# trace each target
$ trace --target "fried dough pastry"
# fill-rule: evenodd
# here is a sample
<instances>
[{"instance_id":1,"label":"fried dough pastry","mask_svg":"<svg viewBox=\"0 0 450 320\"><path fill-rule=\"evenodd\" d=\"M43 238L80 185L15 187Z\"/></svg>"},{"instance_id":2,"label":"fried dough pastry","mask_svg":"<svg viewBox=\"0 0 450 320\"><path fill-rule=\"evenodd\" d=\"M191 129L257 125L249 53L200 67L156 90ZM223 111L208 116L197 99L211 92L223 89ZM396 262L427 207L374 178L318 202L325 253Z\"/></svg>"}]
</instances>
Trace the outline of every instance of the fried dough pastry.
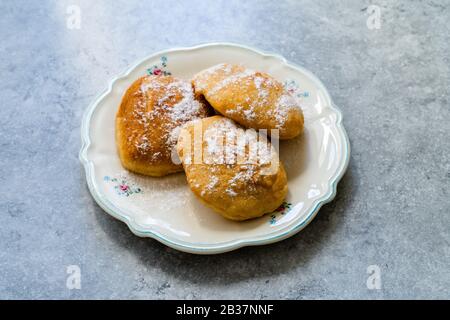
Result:
<instances>
[{"instance_id":1,"label":"fried dough pastry","mask_svg":"<svg viewBox=\"0 0 450 320\"><path fill-rule=\"evenodd\" d=\"M162 176L182 170L181 164L172 162L172 153L176 156L175 146L178 136L180 125L192 120L208 116L210 109L206 102L195 98L192 85L188 82L169 76L145 76L135 81L128 89L124 95L116 117L116 142L122 165L128 170L145 175L156 176Z\"/></svg>"},{"instance_id":2,"label":"fried dough pastry","mask_svg":"<svg viewBox=\"0 0 450 320\"><path fill-rule=\"evenodd\" d=\"M275 150L266 137L258 137L255 130L245 130L232 120L217 115L212 117L190 122L181 128L177 145L177 152L183 164L189 186L195 195L205 204L226 218L239 221L259 217L267 213L272 212L280 206L288 191L286 173Z\"/></svg>"},{"instance_id":3,"label":"fried dough pastry","mask_svg":"<svg viewBox=\"0 0 450 320\"><path fill-rule=\"evenodd\" d=\"M285 89L281 83L268 74L247 69L241 65L219 64L203 71L195 75L192 81L196 94L203 95L213 108L223 115L234 120L247 128L262 129L268 129L270 135L270 129L279 129L279 139L289 139L298 136L303 130L304 120L302 111L296 99Z\"/></svg>"}]
</instances>

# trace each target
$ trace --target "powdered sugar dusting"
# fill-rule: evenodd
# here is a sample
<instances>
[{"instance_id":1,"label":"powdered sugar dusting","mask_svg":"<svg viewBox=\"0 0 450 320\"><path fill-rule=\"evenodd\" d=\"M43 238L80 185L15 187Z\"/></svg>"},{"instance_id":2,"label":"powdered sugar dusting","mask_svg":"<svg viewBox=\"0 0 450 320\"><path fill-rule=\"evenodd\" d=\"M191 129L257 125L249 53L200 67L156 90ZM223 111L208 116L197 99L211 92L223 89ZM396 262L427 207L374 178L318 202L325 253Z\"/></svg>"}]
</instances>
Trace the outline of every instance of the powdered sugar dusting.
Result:
<instances>
[{"instance_id":1,"label":"powdered sugar dusting","mask_svg":"<svg viewBox=\"0 0 450 320\"><path fill-rule=\"evenodd\" d=\"M225 87L231 84L238 84L238 83L241 79L253 76L256 72L250 69L246 69L242 72L240 72L230 76L226 77L221 81L216 84L209 92L210 93L207 94L212 95L216 93Z\"/></svg>"},{"instance_id":2,"label":"powdered sugar dusting","mask_svg":"<svg viewBox=\"0 0 450 320\"><path fill-rule=\"evenodd\" d=\"M282 127L285 123L288 117L289 112L294 109L299 108L298 103L294 97L290 94L287 91L280 96L275 105L275 107L273 111L273 115L275 119L277 124L277 128Z\"/></svg>"},{"instance_id":3,"label":"powdered sugar dusting","mask_svg":"<svg viewBox=\"0 0 450 320\"><path fill-rule=\"evenodd\" d=\"M198 81L194 81L196 82L196 90L202 90L206 89L207 83L205 80L216 73L221 72L223 72L225 75L231 73L232 69L231 65L223 63L211 67L202 71L202 72L198 73L195 77Z\"/></svg>"},{"instance_id":4,"label":"powdered sugar dusting","mask_svg":"<svg viewBox=\"0 0 450 320\"><path fill-rule=\"evenodd\" d=\"M218 178L214 171L219 169L237 171L232 178L227 181L227 186L225 191L228 196L234 197L243 192L249 193L256 192L256 181L262 167L271 163L273 157L277 156L276 152L265 137L261 137L253 130L245 130L237 125L231 120L223 118L208 126L204 133L204 163L209 164L208 168L209 181L201 193L202 196L213 193L218 182Z\"/></svg>"},{"instance_id":5,"label":"powdered sugar dusting","mask_svg":"<svg viewBox=\"0 0 450 320\"><path fill-rule=\"evenodd\" d=\"M143 99L137 99L135 107L133 111L135 118L147 132L152 129L158 130L167 147L163 152L154 152L151 155L151 160L156 160L164 156L168 157L177 141L181 125L191 120L201 118L207 115L206 107L202 103L195 99L194 93L191 84L185 81L173 78L173 80L167 84L162 83L158 78L147 77L140 87L140 93ZM135 143L136 149L142 154L151 154L151 143L147 136L135 137L131 134L131 138ZM148 107L146 103L150 100L149 96L153 98L153 105Z\"/></svg>"}]
</instances>

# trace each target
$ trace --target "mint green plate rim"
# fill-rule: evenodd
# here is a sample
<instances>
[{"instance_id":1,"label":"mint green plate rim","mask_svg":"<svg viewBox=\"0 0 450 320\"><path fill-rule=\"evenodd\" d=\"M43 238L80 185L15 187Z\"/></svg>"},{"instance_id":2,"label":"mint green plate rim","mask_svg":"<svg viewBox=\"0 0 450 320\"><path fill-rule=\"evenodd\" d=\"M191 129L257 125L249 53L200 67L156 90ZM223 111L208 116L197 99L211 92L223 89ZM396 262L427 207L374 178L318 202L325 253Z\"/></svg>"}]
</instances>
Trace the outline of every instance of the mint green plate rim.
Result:
<instances>
[{"instance_id":1,"label":"mint green plate rim","mask_svg":"<svg viewBox=\"0 0 450 320\"><path fill-rule=\"evenodd\" d=\"M322 206L335 198L337 191L337 185L347 169L350 157L350 145L348 136L344 127L342 113L332 100L325 86L314 74L300 66L290 62L281 55L263 51L244 45L227 42L214 42L188 47L179 47L160 51L148 56L129 68L125 72L111 80L106 90L92 102L83 115L81 127L81 134L82 146L79 154L79 158L85 169L87 184L90 192L97 203L102 209L115 218L125 223L134 234L141 237L150 237L174 249L195 254L218 254L238 249L242 247L262 245L278 242L294 235L306 227L315 217ZM344 159L334 175L330 180L330 187L325 195L315 201L316 203L304 218L291 226L286 230L279 230L264 236L242 239L238 239L221 243L212 244L204 243L193 243L169 238L154 230L142 230L131 221L126 212L118 208L105 197L99 190L94 177L94 164L86 157L91 141L89 131L91 118L99 102L112 91L113 86L116 81L129 75L133 70L146 61L162 55L177 51L191 51L214 46L235 47L252 51L264 57L270 57L279 59L285 65L307 75L326 95L330 102L330 106L337 114L336 124L343 138L343 151Z\"/></svg>"}]
</instances>

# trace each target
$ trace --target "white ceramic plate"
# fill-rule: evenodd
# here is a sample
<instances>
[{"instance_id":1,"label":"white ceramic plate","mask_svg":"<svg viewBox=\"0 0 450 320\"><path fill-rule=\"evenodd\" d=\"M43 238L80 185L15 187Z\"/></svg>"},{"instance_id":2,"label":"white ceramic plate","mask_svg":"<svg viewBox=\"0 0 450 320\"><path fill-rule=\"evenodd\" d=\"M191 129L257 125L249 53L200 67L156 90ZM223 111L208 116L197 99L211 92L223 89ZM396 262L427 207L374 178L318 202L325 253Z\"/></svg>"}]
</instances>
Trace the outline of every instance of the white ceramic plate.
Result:
<instances>
[{"instance_id":1,"label":"white ceramic plate","mask_svg":"<svg viewBox=\"0 0 450 320\"><path fill-rule=\"evenodd\" d=\"M210 254L225 252L245 246L267 244L282 240L300 231L313 219L322 205L335 197L337 183L347 168L350 151L348 139L342 123L342 114L333 103L324 85L311 72L288 62L281 56L262 52L244 46L226 43L213 43L194 47L173 49L151 55L112 81L106 91L86 110L82 125L82 146L80 158L85 167L89 189L97 203L108 213L127 224L131 231L138 236L153 238L173 248L191 253ZM116 151L114 131L115 114L125 91L137 78L149 73L170 73L177 77L188 79L198 71L222 62L240 63L250 68L267 72L283 82L300 100L305 116L305 131L302 137L280 142L280 156L285 165L288 176L289 193L284 206L274 213L246 222L233 222L225 219L200 203L189 190L183 173L157 178L139 176L123 170Z\"/></svg>"}]
</instances>

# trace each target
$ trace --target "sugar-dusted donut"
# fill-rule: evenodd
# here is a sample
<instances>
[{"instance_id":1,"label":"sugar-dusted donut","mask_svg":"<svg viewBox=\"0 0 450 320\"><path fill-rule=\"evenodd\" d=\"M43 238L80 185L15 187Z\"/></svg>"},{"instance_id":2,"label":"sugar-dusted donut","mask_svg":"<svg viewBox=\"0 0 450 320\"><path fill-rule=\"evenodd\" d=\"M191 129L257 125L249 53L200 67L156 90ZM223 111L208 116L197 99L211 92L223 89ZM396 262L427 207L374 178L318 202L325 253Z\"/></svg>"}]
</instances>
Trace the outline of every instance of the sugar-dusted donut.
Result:
<instances>
[{"instance_id":1,"label":"sugar-dusted donut","mask_svg":"<svg viewBox=\"0 0 450 320\"><path fill-rule=\"evenodd\" d=\"M177 145L177 151L184 168L189 186L195 195L205 204L225 217L232 220L245 220L258 217L273 211L278 208L284 199L288 191L286 173L274 148L267 139L261 137L253 131L246 130L230 119L218 115L200 120L193 121L183 126L180 132Z\"/></svg>"},{"instance_id":2,"label":"sugar-dusted donut","mask_svg":"<svg viewBox=\"0 0 450 320\"><path fill-rule=\"evenodd\" d=\"M205 101L195 98L192 86L189 82L169 76L146 76L137 80L129 87L124 96L116 116L116 142L121 163L128 170L145 175L156 176L162 176L182 170L181 164L172 162L173 154L177 155L174 148L177 140L180 126L191 120L208 116L210 108Z\"/></svg>"},{"instance_id":3,"label":"sugar-dusted donut","mask_svg":"<svg viewBox=\"0 0 450 320\"><path fill-rule=\"evenodd\" d=\"M268 74L248 69L240 65L220 64L202 71L195 75L192 81L196 94L204 96L214 109L224 116L232 119L247 128L262 129L279 129L279 139L289 139L298 136L303 130L304 121L303 114L298 102L283 86L280 82Z\"/></svg>"}]
</instances>

